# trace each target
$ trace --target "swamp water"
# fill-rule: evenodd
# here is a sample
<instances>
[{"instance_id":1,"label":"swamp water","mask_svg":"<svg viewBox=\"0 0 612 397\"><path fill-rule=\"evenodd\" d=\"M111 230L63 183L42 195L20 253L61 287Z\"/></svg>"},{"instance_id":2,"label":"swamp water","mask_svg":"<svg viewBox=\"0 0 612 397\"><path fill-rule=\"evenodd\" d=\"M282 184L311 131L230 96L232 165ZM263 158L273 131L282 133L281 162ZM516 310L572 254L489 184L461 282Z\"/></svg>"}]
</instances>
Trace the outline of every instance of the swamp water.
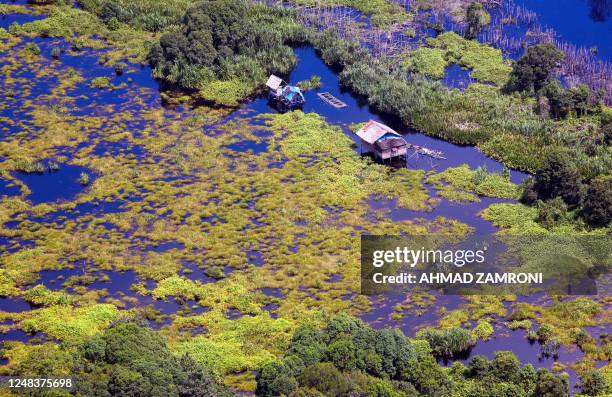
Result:
<instances>
[{"instance_id":1,"label":"swamp water","mask_svg":"<svg viewBox=\"0 0 612 397\"><path fill-rule=\"evenodd\" d=\"M502 165L484 155L476 148L459 146L398 126L394 120L374 111L361 99L342 89L336 73L325 65L312 48L299 48L295 51L299 61L289 78L291 85L318 75L323 85L319 91L327 91L349 105L344 109L336 109L322 102L317 96L317 90L307 92L304 113L316 112L332 124L341 127L344 133L355 142L355 151L360 149L355 135L348 130L349 125L374 119L394 126L411 143L442 151L448 160L431 160L427 158L408 158L408 168L439 171L467 163L472 169L482 166L493 172L502 172ZM92 115L109 117L113 114L104 114L105 106L129 110L134 117L123 125L134 136L138 136L149 127L149 120L139 117L149 110L162 108L156 82L151 79L149 68L131 67L130 72L110 79L113 85L129 84L129 90L120 89L115 92L99 91L82 82L75 91L80 98L70 105L74 115ZM396 201L372 199L366 204L373 210L384 210L391 221L396 222L420 218L432 221L439 216L457 220L472 227L475 234L487 234L495 232L495 228L477 215L480 211L492 204L506 201L484 198L474 204L454 204L442 199L431 212L414 211L398 208ZM375 327L399 327L408 335L413 336L416 330L426 324L433 325L438 321L440 308L451 310L465 303L461 297L442 296L420 316L409 315L398 321L391 320L394 305L405 298L374 299L373 310L361 317ZM179 302L138 295L130 289L140 278L134 272L105 271L103 275L94 271L90 275L99 276L88 287L95 289L106 289L111 296L129 295L142 305L150 304L164 314L170 315L186 306L194 306L194 301ZM513 350L524 363L531 362L537 367L552 367L552 359L542 361L538 358L539 346L529 344L522 331L507 331L496 334L489 342L479 342L472 350L472 354L483 354L491 358L497 350ZM97 219L109 214L118 214L138 201L136 192L136 198L107 202L78 204L74 210L63 210L45 215L42 219L26 214L25 219L32 224L43 220L60 228L68 221L75 221L77 216L90 215ZM26 198L34 204L48 201L76 199L81 192L61 187L61 179L35 179L41 176L14 175L31 189L33 195ZM83 148L89 146L97 148L95 154L110 157L116 154L131 155L137 160L147 157L147 151L139 146L129 144L129 136L123 145L94 135L95 142L83 142ZM100 53L65 54L60 61L82 73L88 79L109 75L113 72L96 64L96 59ZM227 123L247 118L253 124L261 121L251 117L274 111L263 96L249 102L214 126L204 128L204 135ZM38 282L53 290L61 289L65 279L85 273L87 264L80 268L42 271ZM227 145L226 148L237 153L265 154L269 149L267 143L270 137L262 133L257 141L246 140ZM12 311L26 311L31 308L24 300L0 299L0 307ZM2 115L15 120L22 116L29 117L19 109L23 102L15 101L2 111ZM184 266L191 270L186 277L207 283L216 281L202 273L198 266ZM192 109L163 110L166 117L180 119L191 115ZM35 81L31 97L36 98L50 91L43 81ZM0 336L2 340L28 340L29 336L19 330ZM264 295L279 301L285 298L278 288L270 288L263 291ZM264 265L264 259L257 250L252 250L248 260L256 266ZM574 352L561 350L559 361L571 363L579 356ZM52 45L63 44L56 40L36 40L45 55ZM66 170L66 181L71 181L81 168L68 165L61 168ZM511 171L511 180L517 184L527 176L523 173ZM108 232L109 238L133 238L113 229ZM182 250L183 246L171 244L158 249L162 255L167 249ZM277 303L269 303L264 308L276 317ZM72 155L73 150L60 151L70 162L76 160ZM226 315L233 320L243 315L232 309ZM30 80L37 77L24 71L23 77ZM10 195L9 188L0 186L3 194ZM435 191L427 185L429 196L435 196ZM336 283L342 279L331 277L329 282ZM135 98L133 92L141 92L143 97ZM21 241L22 249L29 246L27 241ZM147 281L146 286L153 289L154 282ZM161 187L170 181L159 181ZM195 307L195 314L204 309ZM458 357L465 362L469 357ZM231 269L226 268L224 273L229 274ZM148 213L155 215L153 207ZM297 244L292 250L300 250ZM216 213L209 218L215 220ZM139 240L133 242L135 248Z\"/></svg>"}]
</instances>

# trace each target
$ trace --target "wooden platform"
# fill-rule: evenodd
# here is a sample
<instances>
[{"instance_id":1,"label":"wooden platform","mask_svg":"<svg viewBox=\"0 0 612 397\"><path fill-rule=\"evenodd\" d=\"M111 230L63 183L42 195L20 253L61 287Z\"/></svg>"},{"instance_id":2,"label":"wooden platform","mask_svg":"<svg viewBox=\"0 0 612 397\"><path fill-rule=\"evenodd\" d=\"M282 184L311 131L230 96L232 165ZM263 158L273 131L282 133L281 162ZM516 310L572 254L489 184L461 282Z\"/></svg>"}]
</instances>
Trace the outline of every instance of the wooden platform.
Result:
<instances>
[{"instance_id":1,"label":"wooden platform","mask_svg":"<svg viewBox=\"0 0 612 397\"><path fill-rule=\"evenodd\" d=\"M324 93L319 93L317 94L323 101L332 106L338 109L344 108L348 106L348 105L332 95L328 92L322 92Z\"/></svg>"}]
</instances>

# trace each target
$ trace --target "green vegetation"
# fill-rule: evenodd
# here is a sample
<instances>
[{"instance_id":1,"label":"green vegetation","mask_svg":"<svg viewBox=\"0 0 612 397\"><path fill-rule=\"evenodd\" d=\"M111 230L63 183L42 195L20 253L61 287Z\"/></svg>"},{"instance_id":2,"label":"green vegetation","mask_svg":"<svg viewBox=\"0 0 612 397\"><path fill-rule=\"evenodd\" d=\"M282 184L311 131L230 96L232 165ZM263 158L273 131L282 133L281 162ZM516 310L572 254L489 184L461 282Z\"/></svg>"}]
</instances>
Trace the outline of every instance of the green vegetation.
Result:
<instances>
[{"instance_id":1,"label":"green vegetation","mask_svg":"<svg viewBox=\"0 0 612 397\"><path fill-rule=\"evenodd\" d=\"M452 32L448 32L440 35L435 38L428 39L428 44L433 47L442 50L447 63L456 63L467 68L472 69L471 77L482 82L490 82L499 85L503 85L508 79L511 69L506 63L503 58L500 50L484 45L472 40L467 40Z\"/></svg>"},{"instance_id":2,"label":"green vegetation","mask_svg":"<svg viewBox=\"0 0 612 397\"><path fill-rule=\"evenodd\" d=\"M594 180L590 183L584 183L578 170L566 154L556 154L548 157L540 170L535 174L534 178L526 183L522 197L522 202L526 204L533 204L537 202L539 210L538 222L546 226L554 226L573 218L581 218L589 225L595 227L607 226L612 219L612 202L610 198L612 194L612 184L609 177L601 177Z\"/></svg>"},{"instance_id":3,"label":"green vegetation","mask_svg":"<svg viewBox=\"0 0 612 397\"><path fill-rule=\"evenodd\" d=\"M182 21L181 30L164 34L150 52L149 59L156 77L183 88L199 91L201 97L205 100L228 106L234 106L248 95L261 87L268 74L273 73L281 74L286 73L294 66L295 58L291 49L285 43L298 40L300 29L288 16L280 11L271 12L264 7L252 6L245 1L216 0L211 2L202 2L188 9Z\"/></svg>"},{"instance_id":4,"label":"green vegetation","mask_svg":"<svg viewBox=\"0 0 612 397\"><path fill-rule=\"evenodd\" d=\"M397 397L420 396L453 396L458 395L481 396L505 395L542 397L549 396L568 396L568 379L558 377L544 369L536 370L530 365L522 367L516 357L510 352L498 352L491 362L482 356L473 357L467 368L457 362L450 368L439 367L430 351L429 343L410 340L397 330L385 329L377 331L346 315L341 315L325 322L322 327L315 325L306 325L298 328L282 360L271 362L262 368L257 379L257 395L269 397L281 395L294 396L327 396L364 395ZM446 341L435 339L434 343ZM432 345L434 351L441 349Z\"/></svg>"},{"instance_id":5,"label":"green vegetation","mask_svg":"<svg viewBox=\"0 0 612 397\"><path fill-rule=\"evenodd\" d=\"M98 89L102 90L104 89L108 89L112 86L109 79L105 77L95 77L91 82L91 86Z\"/></svg>"},{"instance_id":6,"label":"green vegetation","mask_svg":"<svg viewBox=\"0 0 612 397\"><path fill-rule=\"evenodd\" d=\"M538 91L551 81L552 73L558 68L565 57L564 53L551 44L543 44L535 46L529 48L526 54L514 66L509 80L505 88L506 91L511 92L516 91L533 93Z\"/></svg>"},{"instance_id":7,"label":"green vegetation","mask_svg":"<svg viewBox=\"0 0 612 397\"><path fill-rule=\"evenodd\" d=\"M466 329L456 327L446 330L428 329L417 333L417 338L426 340L430 344L433 355L440 357L452 357L468 350L475 344L475 340L472 338L472 334Z\"/></svg>"},{"instance_id":8,"label":"green vegetation","mask_svg":"<svg viewBox=\"0 0 612 397\"><path fill-rule=\"evenodd\" d=\"M117 396L135 396L184 397L191 396L212 397L233 395L220 386L208 371L187 355L177 358L170 352L162 335L150 329L128 322L119 322L97 336L92 337L77 345L64 345L45 344L33 349L21 357L11 373L15 376L28 377L65 377L69 375L73 378L74 391L77 395L88 396L98 395Z\"/></svg>"},{"instance_id":9,"label":"green vegetation","mask_svg":"<svg viewBox=\"0 0 612 397\"><path fill-rule=\"evenodd\" d=\"M426 183L432 184L437 191L439 196L443 197L451 201L462 202L479 201L478 196L493 197L503 199L518 199L521 193L520 188L509 181L508 177L500 174L490 173L485 168L479 168L473 171L466 165L454 168L449 168L440 173L429 176Z\"/></svg>"},{"instance_id":10,"label":"green vegetation","mask_svg":"<svg viewBox=\"0 0 612 397\"><path fill-rule=\"evenodd\" d=\"M357 10L370 17L373 25L382 28L387 28L396 23L405 22L410 19L410 15L406 12L405 8L397 4L383 0L294 0L290 0L297 5L315 5L324 7L343 6L349 7Z\"/></svg>"},{"instance_id":11,"label":"green vegetation","mask_svg":"<svg viewBox=\"0 0 612 397\"><path fill-rule=\"evenodd\" d=\"M322 87L322 84L320 76L314 76L310 79L305 81L301 81L297 83L297 85L302 91L306 91L318 89Z\"/></svg>"},{"instance_id":12,"label":"green vegetation","mask_svg":"<svg viewBox=\"0 0 612 397\"><path fill-rule=\"evenodd\" d=\"M466 38L474 39L479 31L484 27L489 24L491 19L490 16L481 3L477 2L473 2L466 8L466 22L468 26L466 33Z\"/></svg>"},{"instance_id":13,"label":"green vegetation","mask_svg":"<svg viewBox=\"0 0 612 397\"><path fill-rule=\"evenodd\" d=\"M419 73L425 76L435 79L441 79L444 77L444 73L448 63L444 57L444 53L442 50L434 48L421 47L410 53L409 59L405 62L405 66L409 71Z\"/></svg>"},{"instance_id":14,"label":"green vegetation","mask_svg":"<svg viewBox=\"0 0 612 397\"><path fill-rule=\"evenodd\" d=\"M504 94L496 87L474 83L462 93L393 68L386 60L375 60L353 43L342 42L331 32L304 32L290 12L232 2L232 7L143 0L139 1L83 1L84 10L56 3L45 6L49 17L0 32L0 53L8 107L18 100L26 117L18 123L3 118L1 122L20 130L0 140L0 176L21 189L20 196L0 198L0 296L26 300L34 309L20 313L0 312L2 332L42 333L50 342L6 342L2 354L9 362L0 367L3 376L58 376L78 373L83 394L164 395L223 395L217 380L242 391L285 390L298 396L355 393L386 396L444 395L471 396L563 396L568 392L566 382L546 371L535 372L504 353L490 361L475 358L469 366L439 367L435 356L449 356L492 334L495 317L507 318L501 297L476 297L457 310L440 314L439 330L427 330L411 341L395 330L373 331L351 318L324 320L337 313L364 314L374 303L358 294L358 234L389 234L466 233L466 225L444 219L395 222L371 214L367 204L373 196L396 201L399 207L422 212L431 206L421 171L386 167L357 156L348 137L315 114L293 113L227 120L230 111L221 107L156 107L160 94L138 84L112 87L129 104L93 105L85 114L73 114L84 88L95 82L28 43L31 37L63 38L73 46L65 51L75 57L84 48L106 49L99 62L109 67L107 76L124 72L128 62L142 63L157 52L164 81L177 88L182 81L195 82L193 94L209 104L235 106L262 86L269 71L291 69L294 59L288 45L306 40L315 44L326 62L339 68L344 85L366 96L373 105L430 134L456 142L473 144L510 166L537 172L551 180L560 174L569 175L588 193L578 206L570 208L566 185L555 187L559 194L533 205L505 204L492 206L482 214L509 233L573 233L583 230L580 221L599 228L609 221L608 145L611 125L608 108L584 105L585 94L579 87L571 92L572 108L563 116L534 113L536 98L521 94ZM587 357L580 366L583 393L599 393L602 374L609 386L609 367L593 374L594 360L609 360L610 341L578 332L580 327L607 326L604 303L586 300L556 301L550 308L530 306L508 319L512 327L528 329L553 354L560 345L577 345ZM73 201L35 205L27 201L28 189L12 171L43 172L54 167L36 159L49 159L90 169L97 179ZM506 176L460 167L426 177L443 196L517 198L517 189ZM500 84L510 71L504 60L485 46L446 34L424 47L424 54L461 64ZM398 306L399 316L421 314L436 298L416 296ZM246 140L262 142L259 132L269 133L263 153L235 152L228 146ZM560 172L542 166L550 152L567 152L572 164ZM33 286L45 270L69 273L53 287ZM131 291L113 292L112 282L125 276L136 277ZM165 324L158 333L132 323L136 318ZM108 142L127 148L113 155L96 154ZM226 28L247 42L251 51L224 35ZM149 304L181 307L170 314L161 313ZM205 284L193 278L198 269L216 281ZM48 81L49 93L38 97L35 84ZM264 287L281 290L283 299L262 294ZM190 68L191 55L208 66ZM365 11L373 2L349 2ZM383 18L406 17L387 11ZM168 243L180 248L156 251ZM111 87L108 79L99 81L104 89ZM80 213L87 206L101 210Z\"/></svg>"}]
</instances>

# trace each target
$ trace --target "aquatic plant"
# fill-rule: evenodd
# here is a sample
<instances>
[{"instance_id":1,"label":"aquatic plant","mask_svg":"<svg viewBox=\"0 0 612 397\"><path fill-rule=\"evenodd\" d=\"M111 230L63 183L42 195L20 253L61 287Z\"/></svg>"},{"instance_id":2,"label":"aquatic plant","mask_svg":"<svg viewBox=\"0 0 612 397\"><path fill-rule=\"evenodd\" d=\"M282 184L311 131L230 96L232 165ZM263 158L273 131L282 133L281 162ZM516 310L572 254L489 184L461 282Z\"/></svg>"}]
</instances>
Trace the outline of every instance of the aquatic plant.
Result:
<instances>
[{"instance_id":1,"label":"aquatic plant","mask_svg":"<svg viewBox=\"0 0 612 397\"><path fill-rule=\"evenodd\" d=\"M426 329L417 333L417 338L426 340L432 348L432 353L437 356L442 357L451 357L455 355L469 350L475 343L470 332L464 328L456 327L448 330Z\"/></svg>"},{"instance_id":2,"label":"aquatic plant","mask_svg":"<svg viewBox=\"0 0 612 397\"><path fill-rule=\"evenodd\" d=\"M89 185L90 181L90 179L89 174L85 173L86 172L81 172L78 182L82 185L85 186Z\"/></svg>"},{"instance_id":3,"label":"aquatic plant","mask_svg":"<svg viewBox=\"0 0 612 397\"><path fill-rule=\"evenodd\" d=\"M98 89L102 89L101 90L110 88L111 86L110 80L106 77L95 77L91 82L91 86Z\"/></svg>"},{"instance_id":4,"label":"aquatic plant","mask_svg":"<svg viewBox=\"0 0 612 397\"><path fill-rule=\"evenodd\" d=\"M20 172L27 173L45 173L46 168L42 162L31 160L21 159L16 161L14 166L15 170Z\"/></svg>"},{"instance_id":5,"label":"aquatic plant","mask_svg":"<svg viewBox=\"0 0 612 397\"><path fill-rule=\"evenodd\" d=\"M51 51L51 54L52 58L56 59L60 59L59 58L61 54L61 49L58 47L53 47Z\"/></svg>"},{"instance_id":6,"label":"aquatic plant","mask_svg":"<svg viewBox=\"0 0 612 397\"><path fill-rule=\"evenodd\" d=\"M301 81L297 83L297 85L302 91L306 91L318 89L322 87L321 77L319 76L312 76L309 80Z\"/></svg>"},{"instance_id":7,"label":"aquatic plant","mask_svg":"<svg viewBox=\"0 0 612 397\"><path fill-rule=\"evenodd\" d=\"M123 75L123 74L127 68L128 67L126 63L125 63L120 62L115 64L114 69L116 75Z\"/></svg>"}]
</instances>

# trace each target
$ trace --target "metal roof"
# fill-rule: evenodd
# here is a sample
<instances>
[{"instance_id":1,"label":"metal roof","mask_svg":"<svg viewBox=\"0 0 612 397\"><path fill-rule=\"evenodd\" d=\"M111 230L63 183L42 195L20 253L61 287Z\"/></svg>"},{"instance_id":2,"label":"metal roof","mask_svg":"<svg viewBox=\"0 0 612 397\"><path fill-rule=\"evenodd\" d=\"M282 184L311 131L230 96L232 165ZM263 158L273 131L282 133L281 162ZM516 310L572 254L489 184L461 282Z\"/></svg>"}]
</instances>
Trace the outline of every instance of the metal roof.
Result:
<instances>
[{"instance_id":1,"label":"metal roof","mask_svg":"<svg viewBox=\"0 0 612 397\"><path fill-rule=\"evenodd\" d=\"M283 83L283 80L279 77L271 74L266 84L267 87L273 90L277 90Z\"/></svg>"},{"instance_id":2,"label":"metal roof","mask_svg":"<svg viewBox=\"0 0 612 397\"><path fill-rule=\"evenodd\" d=\"M369 120L358 132L357 130L357 135L364 141L370 144L372 144L385 135L390 134L401 138L401 135L389 127L381 123L377 122L373 120Z\"/></svg>"}]
</instances>

